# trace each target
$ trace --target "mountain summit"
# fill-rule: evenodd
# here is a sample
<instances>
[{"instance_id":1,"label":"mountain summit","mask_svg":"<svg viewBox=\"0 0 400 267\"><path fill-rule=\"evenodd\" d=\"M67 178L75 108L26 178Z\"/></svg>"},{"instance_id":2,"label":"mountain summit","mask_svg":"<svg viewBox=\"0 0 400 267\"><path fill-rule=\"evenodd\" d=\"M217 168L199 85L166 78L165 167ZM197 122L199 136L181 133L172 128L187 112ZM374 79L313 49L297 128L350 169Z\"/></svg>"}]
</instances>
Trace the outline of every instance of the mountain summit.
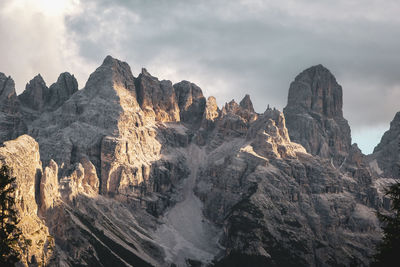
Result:
<instances>
[{"instance_id":1,"label":"mountain summit","mask_svg":"<svg viewBox=\"0 0 400 267\"><path fill-rule=\"evenodd\" d=\"M283 111L285 115L290 136L292 140L303 145L309 153L327 158L332 158L336 165L340 165L346 157L351 147L351 137L350 128L346 119L343 118L343 110L342 87L337 83L336 79L330 71L321 65L316 65L300 73L290 85L287 105Z\"/></svg>"},{"instance_id":2,"label":"mountain summit","mask_svg":"<svg viewBox=\"0 0 400 267\"><path fill-rule=\"evenodd\" d=\"M367 266L381 235L375 211L390 208L388 199L383 195L383 187L399 178L393 170L395 162L385 157L398 136L397 117L373 155L365 156L351 143L350 128L342 113L342 89L331 72L319 64L300 73L290 85L288 103L283 112L268 107L263 113L255 113L249 94L238 103L233 100L219 108L214 97L205 97L200 87L189 81L174 83L154 77L145 69L135 78L128 64L108 56L90 76L84 88L80 90L73 75L64 72L49 89L41 76L35 77L20 96L16 96L13 80L0 72L0 137L3 144L0 148L0 163L10 166L12 174L17 177L15 197L23 236L30 241L22 251L21 265L29 266L267 266Z\"/></svg>"}]
</instances>

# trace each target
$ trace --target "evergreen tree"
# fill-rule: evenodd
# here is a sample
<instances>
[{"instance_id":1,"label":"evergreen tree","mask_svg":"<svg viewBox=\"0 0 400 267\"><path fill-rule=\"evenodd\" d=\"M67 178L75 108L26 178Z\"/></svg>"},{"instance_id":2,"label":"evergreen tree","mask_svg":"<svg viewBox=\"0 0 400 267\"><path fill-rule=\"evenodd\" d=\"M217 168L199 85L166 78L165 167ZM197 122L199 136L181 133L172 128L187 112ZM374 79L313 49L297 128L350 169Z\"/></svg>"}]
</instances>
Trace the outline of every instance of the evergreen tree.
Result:
<instances>
[{"instance_id":1,"label":"evergreen tree","mask_svg":"<svg viewBox=\"0 0 400 267\"><path fill-rule=\"evenodd\" d=\"M15 181L15 178L10 176L10 172L7 166L3 165L0 169L0 266L12 266L19 261L19 254L16 249L21 233L20 229L17 227L18 221L17 214L15 210L15 200L13 194L15 190L13 186L13 182Z\"/></svg>"},{"instance_id":2,"label":"evergreen tree","mask_svg":"<svg viewBox=\"0 0 400 267\"><path fill-rule=\"evenodd\" d=\"M389 187L386 193L390 198L392 202L392 208L391 206L392 215L384 215L378 212L378 218L383 224L382 228L384 232L383 240L378 247L378 252L374 256L371 266L399 266L400 240L400 182Z\"/></svg>"}]
</instances>

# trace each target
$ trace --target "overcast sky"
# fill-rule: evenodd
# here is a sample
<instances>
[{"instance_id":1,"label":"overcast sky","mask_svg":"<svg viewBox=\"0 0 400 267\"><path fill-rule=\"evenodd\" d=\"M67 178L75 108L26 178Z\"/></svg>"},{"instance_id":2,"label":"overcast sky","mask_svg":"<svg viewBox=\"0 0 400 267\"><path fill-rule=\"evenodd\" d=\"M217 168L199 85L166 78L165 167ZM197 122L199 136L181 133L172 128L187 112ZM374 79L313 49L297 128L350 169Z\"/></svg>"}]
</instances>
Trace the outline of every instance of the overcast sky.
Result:
<instances>
[{"instance_id":1,"label":"overcast sky","mask_svg":"<svg viewBox=\"0 0 400 267\"><path fill-rule=\"evenodd\" d=\"M178 0L163 1L129 0L8 0L0 2L0 71L12 76L16 82L17 93L21 93L26 83L38 73L42 74L48 85L56 81L58 74L65 71L75 74L82 89L88 77L108 54L129 63L135 76L145 67L153 76L174 81L189 80L199 85L206 96L215 95L220 106L231 99L239 100L249 92L257 112L263 112L269 103L281 110L286 104L289 85L298 73L309 66L321 64L331 70L344 90L344 114L351 126L353 141L358 143L364 153L370 153L379 140L400 107L400 1L396 0L241 0L202 1Z\"/></svg>"}]
</instances>

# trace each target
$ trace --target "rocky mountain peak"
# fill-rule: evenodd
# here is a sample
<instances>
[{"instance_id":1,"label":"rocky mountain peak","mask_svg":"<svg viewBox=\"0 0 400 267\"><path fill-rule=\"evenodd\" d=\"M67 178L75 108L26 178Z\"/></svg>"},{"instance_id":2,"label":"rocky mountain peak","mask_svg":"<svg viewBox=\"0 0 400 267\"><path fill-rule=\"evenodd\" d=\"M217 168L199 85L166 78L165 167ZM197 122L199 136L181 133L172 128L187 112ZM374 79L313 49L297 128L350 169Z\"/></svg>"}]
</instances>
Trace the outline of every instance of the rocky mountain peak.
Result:
<instances>
[{"instance_id":1,"label":"rocky mountain peak","mask_svg":"<svg viewBox=\"0 0 400 267\"><path fill-rule=\"evenodd\" d=\"M206 106L203 114L202 125L203 128L207 129L212 130L215 124L215 120L219 117L220 113L216 100L216 98L212 96L211 96L207 98Z\"/></svg>"},{"instance_id":2,"label":"rocky mountain peak","mask_svg":"<svg viewBox=\"0 0 400 267\"><path fill-rule=\"evenodd\" d=\"M158 121L168 122L175 121L180 121L179 109L174 89L171 81L164 80L160 81L155 77L154 77L143 67L141 73L135 81L136 87L136 91L139 104L143 111L148 115L154 117Z\"/></svg>"},{"instance_id":3,"label":"rocky mountain peak","mask_svg":"<svg viewBox=\"0 0 400 267\"><path fill-rule=\"evenodd\" d=\"M305 109L305 111L317 113L327 117L343 116L342 108L343 104L342 97L342 87L337 82L333 74L326 68L320 64L319 65L313 66L305 70L298 75L292 83L289 89L289 92L287 108Z\"/></svg>"},{"instance_id":4,"label":"rocky mountain peak","mask_svg":"<svg viewBox=\"0 0 400 267\"><path fill-rule=\"evenodd\" d=\"M284 113L287 121L287 127L292 140L303 145L309 153L328 158L333 158L339 165L346 156L350 148L351 144L350 128L347 121L343 117L342 107L343 103L342 96L342 87L337 83L336 79L328 69L321 65L317 65L307 69L300 73L290 85L287 105L284 109Z\"/></svg>"},{"instance_id":5,"label":"rocky mountain peak","mask_svg":"<svg viewBox=\"0 0 400 267\"><path fill-rule=\"evenodd\" d=\"M104 60L101 66L96 69L96 71L91 74L85 86L85 92L89 97L93 97L99 94L105 98L110 97L110 93L115 95L115 91L117 88L124 88L128 90L136 98L135 86L134 77L131 71L130 67L127 63L114 58L108 55Z\"/></svg>"},{"instance_id":6,"label":"rocky mountain peak","mask_svg":"<svg viewBox=\"0 0 400 267\"><path fill-rule=\"evenodd\" d=\"M15 84L12 78L11 77L7 77L5 74L0 72L0 110L4 112L12 112L16 111L16 106L17 98L15 90Z\"/></svg>"},{"instance_id":7,"label":"rocky mountain peak","mask_svg":"<svg viewBox=\"0 0 400 267\"><path fill-rule=\"evenodd\" d=\"M45 105L45 101L48 96L49 90L45 82L40 74L38 74L27 84L25 89L23 93L20 95L18 97L22 105L26 107L34 110L39 111L43 110L43 109Z\"/></svg>"},{"instance_id":8,"label":"rocky mountain peak","mask_svg":"<svg viewBox=\"0 0 400 267\"><path fill-rule=\"evenodd\" d=\"M48 95L46 99L46 109L50 110L54 110L58 108L76 92L78 91L78 83L75 77L67 72L65 72L60 74L58 78L56 83L55 83L50 86Z\"/></svg>"},{"instance_id":9,"label":"rocky mountain peak","mask_svg":"<svg viewBox=\"0 0 400 267\"><path fill-rule=\"evenodd\" d=\"M20 135L24 130L25 126L21 119L21 115L19 111L20 105L16 93L15 88L15 84L12 78L0 72L0 142L14 138Z\"/></svg>"},{"instance_id":10,"label":"rocky mountain peak","mask_svg":"<svg viewBox=\"0 0 400 267\"><path fill-rule=\"evenodd\" d=\"M203 95L201 88L195 84L187 81L182 81L173 85L175 92L178 104L180 111L180 115L181 121L186 122L190 122L195 125L199 125L202 119L206 103L206 99Z\"/></svg>"},{"instance_id":11,"label":"rocky mountain peak","mask_svg":"<svg viewBox=\"0 0 400 267\"><path fill-rule=\"evenodd\" d=\"M391 121L389 130L385 132L381 139L380 143L375 147L372 156L372 158L376 160L378 165L378 172L384 172L378 174L383 174L388 177L400 177L400 116L400 112L397 112L393 120Z\"/></svg>"},{"instance_id":12,"label":"rocky mountain peak","mask_svg":"<svg viewBox=\"0 0 400 267\"><path fill-rule=\"evenodd\" d=\"M255 112L253 106L252 102L249 95L247 93L244 98L241 100L239 105L243 108L246 109L251 112Z\"/></svg>"},{"instance_id":13,"label":"rocky mountain peak","mask_svg":"<svg viewBox=\"0 0 400 267\"><path fill-rule=\"evenodd\" d=\"M142 68L141 71L141 75L147 76L149 77L156 78L154 77L148 72L146 68Z\"/></svg>"},{"instance_id":14,"label":"rocky mountain peak","mask_svg":"<svg viewBox=\"0 0 400 267\"><path fill-rule=\"evenodd\" d=\"M29 106L20 107L12 79L0 73L0 101L18 104L16 113L0 109L0 141L9 140L21 135L16 123L21 112L29 135L23 135L0 146L0 165L7 164L16 178L16 201L24 235L32 241L22 258L24 266L39 265L57 266L61 265L162 266L208 265L231 266L243 259L239 265L264 266L367 266L381 235L375 212L389 205L379 189L391 179L376 177L373 170L393 170L400 133L400 114L396 115L389 131L374 155L378 165L367 160L356 145L350 146L350 130L346 120L341 115L341 89L331 73L320 64L300 73L291 85L285 116L280 110L268 108L263 114L256 114L248 94L238 103L232 100L220 110L214 97L205 98L200 87L186 80L176 84L154 77L144 68L136 79L128 64L108 56L89 78L84 89L80 90L73 75L64 72L49 89L41 110L34 110ZM32 79L23 95L31 105L39 94L45 95L46 87L42 77Z\"/></svg>"}]
</instances>

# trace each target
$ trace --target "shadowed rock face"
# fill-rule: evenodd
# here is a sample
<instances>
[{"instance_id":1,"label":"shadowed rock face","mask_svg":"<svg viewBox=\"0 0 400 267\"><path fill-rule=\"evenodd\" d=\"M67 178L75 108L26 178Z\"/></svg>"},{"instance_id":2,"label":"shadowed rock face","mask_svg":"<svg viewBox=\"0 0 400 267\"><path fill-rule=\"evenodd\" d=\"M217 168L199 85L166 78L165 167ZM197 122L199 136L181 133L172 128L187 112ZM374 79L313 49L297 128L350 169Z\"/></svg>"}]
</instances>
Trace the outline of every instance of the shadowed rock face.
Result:
<instances>
[{"instance_id":1,"label":"shadowed rock face","mask_svg":"<svg viewBox=\"0 0 400 267\"><path fill-rule=\"evenodd\" d=\"M179 110L176 98L174 89L171 82L164 80L160 82L157 78L152 76L148 73L146 69L142 69L141 73L136 80L136 86L138 101L143 111L151 116L155 116L157 121L173 122L180 121Z\"/></svg>"},{"instance_id":2,"label":"shadowed rock face","mask_svg":"<svg viewBox=\"0 0 400 267\"><path fill-rule=\"evenodd\" d=\"M61 106L64 102L70 98L78 89L78 85L77 81L74 76L67 72L61 74L58 78L56 83L55 83L50 86L48 94L45 100L46 104L46 110L54 110Z\"/></svg>"},{"instance_id":3,"label":"shadowed rock face","mask_svg":"<svg viewBox=\"0 0 400 267\"><path fill-rule=\"evenodd\" d=\"M40 111L44 109L46 103L46 99L48 95L49 91L49 90L41 75L39 74L33 78L26 86L24 92L20 95L18 97L22 105L33 110Z\"/></svg>"},{"instance_id":4,"label":"shadowed rock face","mask_svg":"<svg viewBox=\"0 0 400 267\"><path fill-rule=\"evenodd\" d=\"M0 72L0 142L1 142L15 138L21 134L25 131L25 126L22 120L21 115L19 111L20 105L15 90L15 84L12 78L8 77L4 74Z\"/></svg>"},{"instance_id":5,"label":"shadowed rock face","mask_svg":"<svg viewBox=\"0 0 400 267\"><path fill-rule=\"evenodd\" d=\"M327 158L333 158L335 163L340 165L346 156L350 148L351 144L350 128L347 121L343 117L343 113L342 108L343 104L342 95L342 88L337 82L335 78L330 71L321 65L317 65L305 70L297 76L290 86L287 106L284 109L287 125L291 139L303 145L309 153Z\"/></svg>"},{"instance_id":6,"label":"shadowed rock face","mask_svg":"<svg viewBox=\"0 0 400 267\"><path fill-rule=\"evenodd\" d=\"M195 125L199 125L202 119L206 103L206 99L203 95L202 90L196 85L187 81L182 81L174 85L175 93L177 98L178 104L180 111L180 117L182 122L186 122Z\"/></svg>"},{"instance_id":7,"label":"shadowed rock face","mask_svg":"<svg viewBox=\"0 0 400 267\"><path fill-rule=\"evenodd\" d=\"M350 129L342 114L342 90L331 73L320 65L304 70L291 85L285 114L269 107L263 114L256 113L248 94L238 103L233 100L219 109L215 97L204 98L201 88L185 80L175 84L152 76L144 69L135 79L128 64L108 56L92 74L82 90L78 90L75 78L67 73L61 74L56 83L47 88L40 76L33 79L21 97L23 103L16 97L12 79L0 74L0 135L7 140L13 137L17 116L23 116L29 136L24 135L0 147L0 159L12 167L13 173L21 177L16 185L21 195L29 198L29 204L18 197L22 218L31 232L40 230L34 241L40 243L31 252L50 264L64 266L84 265L99 266L158 266L208 264L214 259L218 267L244 263L254 266L334 266L355 264L366 267L375 245L381 237L375 211L383 207L390 208L381 188L392 181L376 175L378 166L389 173L392 163L390 157L384 158L383 153L394 155L395 151L387 152L399 134L398 115L376 149L376 164L361 153L356 145L350 146ZM53 253L49 253L45 244L53 244Z\"/></svg>"},{"instance_id":8,"label":"shadowed rock face","mask_svg":"<svg viewBox=\"0 0 400 267\"><path fill-rule=\"evenodd\" d=\"M376 160L379 168L382 173L378 173L387 177L400 178L400 112L398 112L390 124L390 129L385 132L379 144L375 148L371 157L371 161Z\"/></svg>"},{"instance_id":9,"label":"shadowed rock face","mask_svg":"<svg viewBox=\"0 0 400 267\"><path fill-rule=\"evenodd\" d=\"M246 109L251 112L255 112L253 106L252 102L249 95L247 93L244 98L241 101L239 105L243 108Z\"/></svg>"}]
</instances>

